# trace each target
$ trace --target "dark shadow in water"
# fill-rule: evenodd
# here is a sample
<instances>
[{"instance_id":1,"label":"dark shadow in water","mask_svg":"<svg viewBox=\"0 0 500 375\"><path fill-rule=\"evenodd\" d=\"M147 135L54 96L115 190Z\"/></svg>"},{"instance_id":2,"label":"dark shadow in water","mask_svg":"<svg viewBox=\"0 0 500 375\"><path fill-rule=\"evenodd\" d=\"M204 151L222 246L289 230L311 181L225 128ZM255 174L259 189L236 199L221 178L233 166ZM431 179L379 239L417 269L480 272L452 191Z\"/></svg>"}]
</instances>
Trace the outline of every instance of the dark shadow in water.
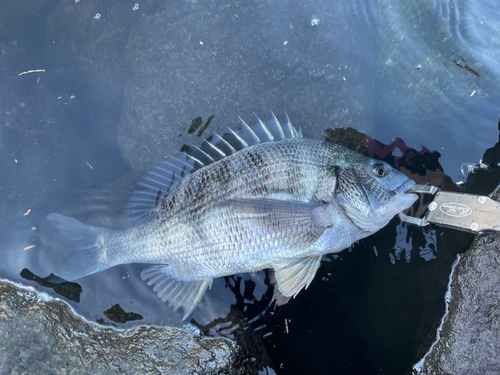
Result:
<instances>
[{"instance_id":1,"label":"dark shadow in water","mask_svg":"<svg viewBox=\"0 0 500 375\"><path fill-rule=\"evenodd\" d=\"M44 287L53 289L55 293L72 301L76 302L80 302L80 296L82 293L82 287L78 284L73 282L69 282L51 273L48 277L42 278L32 273L32 272L25 268L21 271L20 275L23 279L36 282L39 285Z\"/></svg>"},{"instance_id":2,"label":"dark shadow in water","mask_svg":"<svg viewBox=\"0 0 500 375\"><path fill-rule=\"evenodd\" d=\"M117 323L124 323L128 321L141 320L144 318L139 314L131 312L125 312L125 311L119 304L115 304L109 309L105 311L104 310L104 315L110 320Z\"/></svg>"}]
</instances>

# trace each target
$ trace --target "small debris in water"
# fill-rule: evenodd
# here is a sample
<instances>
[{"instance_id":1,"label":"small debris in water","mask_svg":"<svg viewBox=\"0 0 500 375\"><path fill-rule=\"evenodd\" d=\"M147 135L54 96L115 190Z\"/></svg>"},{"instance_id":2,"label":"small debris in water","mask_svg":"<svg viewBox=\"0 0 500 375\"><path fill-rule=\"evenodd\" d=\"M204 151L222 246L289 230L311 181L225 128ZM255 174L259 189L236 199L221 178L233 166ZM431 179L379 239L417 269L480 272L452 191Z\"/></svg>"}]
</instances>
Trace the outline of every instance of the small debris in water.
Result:
<instances>
[{"instance_id":1,"label":"small debris in water","mask_svg":"<svg viewBox=\"0 0 500 375\"><path fill-rule=\"evenodd\" d=\"M29 209L22 215L26 216L30 214L29 213L31 212L31 209Z\"/></svg>"},{"instance_id":2,"label":"small debris in water","mask_svg":"<svg viewBox=\"0 0 500 375\"><path fill-rule=\"evenodd\" d=\"M466 70L472 74L478 76L476 77L480 77L479 73L477 72L472 68L468 65L467 65L465 60L461 56L457 54L458 57L462 60L463 64L463 66L460 62L460 61L453 60L456 65L458 67Z\"/></svg>"},{"instance_id":3,"label":"small debris in water","mask_svg":"<svg viewBox=\"0 0 500 375\"><path fill-rule=\"evenodd\" d=\"M39 69L35 70L31 70L23 72L17 75L20 76L31 73L37 73L44 72L46 71L42 69Z\"/></svg>"},{"instance_id":4,"label":"small debris in water","mask_svg":"<svg viewBox=\"0 0 500 375\"><path fill-rule=\"evenodd\" d=\"M139 9L139 4L137 3L135 3L133 9L131 10L135 11Z\"/></svg>"},{"instance_id":5,"label":"small debris in water","mask_svg":"<svg viewBox=\"0 0 500 375\"><path fill-rule=\"evenodd\" d=\"M422 68L421 64L417 64L415 67L416 70L420 70Z\"/></svg>"},{"instance_id":6,"label":"small debris in water","mask_svg":"<svg viewBox=\"0 0 500 375\"><path fill-rule=\"evenodd\" d=\"M90 163L86 162L87 165L92 169L94 169L91 165Z\"/></svg>"},{"instance_id":7,"label":"small debris in water","mask_svg":"<svg viewBox=\"0 0 500 375\"><path fill-rule=\"evenodd\" d=\"M476 90L474 90L470 95L470 97L474 96L474 95L476 92Z\"/></svg>"},{"instance_id":8,"label":"small debris in water","mask_svg":"<svg viewBox=\"0 0 500 375\"><path fill-rule=\"evenodd\" d=\"M94 19L98 20L99 19L101 18L101 14L99 13L97 13L94 17Z\"/></svg>"},{"instance_id":9,"label":"small debris in water","mask_svg":"<svg viewBox=\"0 0 500 375\"><path fill-rule=\"evenodd\" d=\"M35 247L37 245L32 245L24 248L25 251L31 249Z\"/></svg>"},{"instance_id":10,"label":"small debris in water","mask_svg":"<svg viewBox=\"0 0 500 375\"><path fill-rule=\"evenodd\" d=\"M315 18L311 20L311 25L312 27L316 27L318 25L319 21L319 19Z\"/></svg>"},{"instance_id":11,"label":"small debris in water","mask_svg":"<svg viewBox=\"0 0 500 375\"><path fill-rule=\"evenodd\" d=\"M81 60L85 60L88 61L92 66L92 61L90 59L81 57L77 59Z\"/></svg>"}]
</instances>

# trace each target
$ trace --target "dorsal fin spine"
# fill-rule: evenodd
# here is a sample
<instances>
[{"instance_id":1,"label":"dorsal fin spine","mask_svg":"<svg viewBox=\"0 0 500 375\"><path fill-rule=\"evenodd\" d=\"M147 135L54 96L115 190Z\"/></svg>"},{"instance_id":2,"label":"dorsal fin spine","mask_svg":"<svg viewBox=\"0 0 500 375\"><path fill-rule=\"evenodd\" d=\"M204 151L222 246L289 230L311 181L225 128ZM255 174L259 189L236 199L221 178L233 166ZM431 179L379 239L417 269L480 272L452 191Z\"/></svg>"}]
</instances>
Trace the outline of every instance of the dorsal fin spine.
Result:
<instances>
[{"instance_id":1,"label":"dorsal fin spine","mask_svg":"<svg viewBox=\"0 0 500 375\"><path fill-rule=\"evenodd\" d=\"M299 138L301 137L295 128L292 124L287 113L285 111L285 113L287 120L287 126L293 138Z\"/></svg>"},{"instance_id":2,"label":"dorsal fin spine","mask_svg":"<svg viewBox=\"0 0 500 375\"><path fill-rule=\"evenodd\" d=\"M257 142L257 144L260 144L261 142L257 135L255 133L247 123L238 116L238 117L242 123L244 127L248 128L247 129L255 139Z\"/></svg>"},{"instance_id":3,"label":"dorsal fin spine","mask_svg":"<svg viewBox=\"0 0 500 375\"><path fill-rule=\"evenodd\" d=\"M228 142L221 136L217 133L213 133L232 151L232 153L236 152L236 149Z\"/></svg>"},{"instance_id":4,"label":"dorsal fin spine","mask_svg":"<svg viewBox=\"0 0 500 375\"><path fill-rule=\"evenodd\" d=\"M285 135L282 128L281 124L275 115L273 111L271 111L272 116L278 129L280 134L280 138L281 140L285 139Z\"/></svg>"},{"instance_id":5,"label":"dorsal fin spine","mask_svg":"<svg viewBox=\"0 0 500 375\"><path fill-rule=\"evenodd\" d=\"M274 137L272 133L271 133L269 129L261 119L254 113L255 117L256 117L258 122L261 126L264 131L268 137L269 141L274 141Z\"/></svg>"},{"instance_id":6,"label":"dorsal fin spine","mask_svg":"<svg viewBox=\"0 0 500 375\"><path fill-rule=\"evenodd\" d=\"M192 156L193 155L186 154L186 156L198 163L203 166L206 164L203 163L198 159Z\"/></svg>"},{"instance_id":7,"label":"dorsal fin spine","mask_svg":"<svg viewBox=\"0 0 500 375\"><path fill-rule=\"evenodd\" d=\"M288 123L288 127L290 128L290 133L291 133L293 138L297 138L299 135L299 134L296 129L292 126L290 125L292 124Z\"/></svg>"},{"instance_id":8,"label":"dorsal fin spine","mask_svg":"<svg viewBox=\"0 0 500 375\"><path fill-rule=\"evenodd\" d=\"M238 140L244 147L249 147L248 143L240 136L233 130L231 128L227 127L227 128Z\"/></svg>"},{"instance_id":9,"label":"dorsal fin spine","mask_svg":"<svg viewBox=\"0 0 500 375\"><path fill-rule=\"evenodd\" d=\"M199 148L200 147L195 146L191 146L192 149L195 149L201 153L205 156L210 160L211 160L212 164L216 160L204 151Z\"/></svg>"},{"instance_id":10,"label":"dorsal fin spine","mask_svg":"<svg viewBox=\"0 0 500 375\"><path fill-rule=\"evenodd\" d=\"M220 154L223 158L227 156L223 151L211 143L210 141L206 140L205 139L205 143L206 143L214 150Z\"/></svg>"}]
</instances>

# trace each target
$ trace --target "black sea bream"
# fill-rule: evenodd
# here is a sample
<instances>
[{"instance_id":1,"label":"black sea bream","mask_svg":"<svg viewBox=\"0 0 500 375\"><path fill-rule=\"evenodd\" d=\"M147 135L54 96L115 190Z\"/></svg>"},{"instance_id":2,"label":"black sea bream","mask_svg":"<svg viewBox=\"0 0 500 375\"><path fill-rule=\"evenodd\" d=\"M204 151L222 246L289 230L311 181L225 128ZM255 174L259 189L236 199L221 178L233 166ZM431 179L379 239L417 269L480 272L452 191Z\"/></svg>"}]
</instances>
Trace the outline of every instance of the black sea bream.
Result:
<instances>
[{"instance_id":1,"label":"black sea bream","mask_svg":"<svg viewBox=\"0 0 500 375\"><path fill-rule=\"evenodd\" d=\"M229 130L222 137L216 134L204 141L200 147L192 147L179 157L167 159L149 173L140 184L140 189L133 193L127 208L132 225L126 230L110 230L87 226L74 219L55 214L48 216L74 250L59 276L72 280L121 264L148 263L152 265L140 275L157 292L158 296L176 309L184 307L183 321L195 309L214 278L240 273L271 269L277 303L282 304L310 284L316 273L323 254L340 252L355 242L374 233L383 227L398 213L412 205L417 198L415 194L405 194L414 182L384 162L365 157L344 147L325 141L302 138L301 131L293 127L289 120L281 125L274 115L271 121L250 126L242 121L242 129L237 132Z\"/></svg>"}]
</instances>

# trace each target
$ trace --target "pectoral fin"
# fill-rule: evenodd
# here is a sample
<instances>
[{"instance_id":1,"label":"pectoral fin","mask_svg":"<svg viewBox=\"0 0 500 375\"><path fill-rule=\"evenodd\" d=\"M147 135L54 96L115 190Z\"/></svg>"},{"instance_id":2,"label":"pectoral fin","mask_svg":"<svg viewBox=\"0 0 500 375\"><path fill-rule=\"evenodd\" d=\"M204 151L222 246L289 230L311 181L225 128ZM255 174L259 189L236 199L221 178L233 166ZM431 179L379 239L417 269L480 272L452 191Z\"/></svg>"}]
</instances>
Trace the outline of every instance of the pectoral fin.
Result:
<instances>
[{"instance_id":1,"label":"pectoral fin","mask_svg":"<svg viewBox=\"0 0 500 375\"><path fill-rule=\"evenodd\" d=\"M208 280L186 281L176 279L169 275L169 270L167 265L158 265L147 268L141 272L141 277L149 285L154 285L153 289L163 302L168 301L169 307L173 307L175 312L181 305L184 310L184 315L182 319L183 321L189 316L199 303L208 287L212 286L212 279Z\"/></svg>"},{"instance_id":2,"label":"pectoral fin","mask_svg":"<svg viewBox=\"0 0 500 375\"><path fill-rule=\"evenodd\" d=\"M296 259L273 263L274 271L271 272L271 282L275 281L274 297L277 305L281 305L287 303L290 298L296 296L303 287L307 288L313 280L321 261L321 256L316 256L314 257L309 257Z\"/></svg>"},{"instance_id":3,"label":"pectoral fin","mask_svg":"<svg viewBox=\"0 0 500 375\"><path fill-rule=\"evenodd\" d=\"M229 216L236 217L241 226L240 230L259 231L255 235L261 235L275 236L286 240L283 244L298 253L308 248L318 240L329 225L325 220L323 211L327 205L321 203L279 200L271 199L233 199L217 203L216 208L224 209Z\"/></svg>"}]
</instances>

